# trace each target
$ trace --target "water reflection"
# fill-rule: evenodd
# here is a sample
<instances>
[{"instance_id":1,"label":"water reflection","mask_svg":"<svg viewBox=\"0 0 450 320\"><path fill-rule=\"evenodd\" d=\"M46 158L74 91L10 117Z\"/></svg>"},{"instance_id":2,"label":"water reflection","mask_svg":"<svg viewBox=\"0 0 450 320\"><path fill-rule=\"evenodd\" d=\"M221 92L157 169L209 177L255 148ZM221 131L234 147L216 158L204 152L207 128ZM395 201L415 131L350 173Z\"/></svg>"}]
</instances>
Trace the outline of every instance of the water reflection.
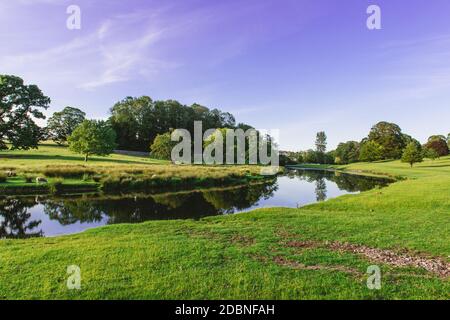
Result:
<instances>
[{"instance_id":1,"label":"water reflection","mask_svg":"<svg viewBox=\"0 0 450 320\"><path fill-rule=\"evenodd\" d=\"M207 216L230 214L250 210L254 208L276 206L293 207L318 201L323 201L330 197L334 197L343 194L367 190L377 186L383 186L387 184L386 180L374 178L370 178L324 171L300 171L294 170L270 182L255 184L239 187L147 195L143 194L135 195L86 195L51 197L6 197L0 198L0 238L25 238L75 233L89 228L107 224L126 223L136 223L151 220L184 219L197 219Z\"/></svg>"}]
</instances>

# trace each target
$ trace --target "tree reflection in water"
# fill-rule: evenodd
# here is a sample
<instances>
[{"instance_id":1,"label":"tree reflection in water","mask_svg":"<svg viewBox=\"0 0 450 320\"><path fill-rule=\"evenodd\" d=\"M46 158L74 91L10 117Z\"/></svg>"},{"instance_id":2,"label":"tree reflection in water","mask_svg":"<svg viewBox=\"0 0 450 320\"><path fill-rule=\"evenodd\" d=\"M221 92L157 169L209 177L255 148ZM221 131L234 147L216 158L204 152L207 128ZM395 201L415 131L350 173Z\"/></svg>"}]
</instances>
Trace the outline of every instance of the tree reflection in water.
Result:
<instances>
[{"instance_id":1,"label":"tree reflection in water","mask_svg":"<svg viewBox=\"0 0 450 320\"><path fill-rule=\"evenodd\" d=\"M35 198L11 197L0 198L0 238L24 238L44 236L46 231L40 229L41 219L33 219L30 209L37 206L42 206L40 218L54 222L58 222L60 226L68 226L78 223L97 225L105 223L111 224L120 223L135 223L150 220L189 219L199 219L206 216L229 214L240 212L257 205L261 200L272 198L278 189L278 184L275 179L270 182L230 188L191 191L150 195L85 195ZM331 172L306 170L302 171L292 170L285 174L294 184L297 179L315 184L316 201L323 201L327 199L327 181L333 182L342 190L352 192L369 190L374 187L386 185L390 182L383 179L371 178Z\"/></svg>"},{"instance_id":2,"label":"tree reflection in water","mask_svg":"<svg viewBox=\"0 0 450 320\"><path fill-rule=\"evenodd\" d=\"M0 238L24 238L39 237L43 235L42 230L38 230L39 225L41 224L41 220L31 220L31 215L28 210L37 204L34 199L14 199L8 198L6 199L0 200Z\"/></svg>"}]
</instances>

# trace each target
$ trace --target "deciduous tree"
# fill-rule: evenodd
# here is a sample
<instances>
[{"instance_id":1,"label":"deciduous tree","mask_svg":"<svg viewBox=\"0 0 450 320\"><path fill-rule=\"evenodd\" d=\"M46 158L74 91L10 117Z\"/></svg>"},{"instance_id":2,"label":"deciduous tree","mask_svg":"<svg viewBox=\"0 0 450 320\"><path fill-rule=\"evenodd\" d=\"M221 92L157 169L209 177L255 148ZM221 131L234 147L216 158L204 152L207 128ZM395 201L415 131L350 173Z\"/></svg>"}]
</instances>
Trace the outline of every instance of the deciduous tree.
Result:
<instances>
[{"instance_id":1,"label":"deciduous tree","mask_svg":"<svg viewBox=\"0 0 450 320\"><path fill-rule=\"evenodd\" d=\"M35 123L34 119L46 119L42 111L47 109L50 103L50 98L44 95L40 89L35 85L25 85L23 80L19 77L7 75L0 75L0 149L7 149L7 143L11 143L11 149L25 149L36 148L39 141L42 135L42 129Z\"/></svg>"},{"instance_id":2,"label":"deciduous tree","mask_svg":"<svg viewBox=\"0 0 450 320\"><path fill-rule=\"evenodd\" d=\"M76 128L68 139L70 150L84 155L86 163L90 155L106 156L113 152L113 151L116 146L115 139L116 141L116 134L107 121L86 120Z\"/></svg>"},{"instance_id":3,"label":"deciduous tree","mask_svg":"<svg viewBox=\"0 0 450 320\"><path fill-rule=\"evenodd\" d=\"M406 147L403 152L402 156L401 161L405 163L409 163L412 168L415 163L419 163L423 161L423 155L422 150L418 147L416 143L412 142L406 146Z\"/></svg>"},{"instance_id":4,"label":"deciduous tree","mask_svg":"<svg viewBox=\"0 0 450 320\"><path fill-rule=\"evenodd\" d=\"M77 126L81 124L85 119L86 114L79 109L71 107L66 107L60 112L56 112L49 118L47 127L47 131L50 138L58 144L62 144L66 142L69 136L70 136Z\"/></svg>"}]
</instances>

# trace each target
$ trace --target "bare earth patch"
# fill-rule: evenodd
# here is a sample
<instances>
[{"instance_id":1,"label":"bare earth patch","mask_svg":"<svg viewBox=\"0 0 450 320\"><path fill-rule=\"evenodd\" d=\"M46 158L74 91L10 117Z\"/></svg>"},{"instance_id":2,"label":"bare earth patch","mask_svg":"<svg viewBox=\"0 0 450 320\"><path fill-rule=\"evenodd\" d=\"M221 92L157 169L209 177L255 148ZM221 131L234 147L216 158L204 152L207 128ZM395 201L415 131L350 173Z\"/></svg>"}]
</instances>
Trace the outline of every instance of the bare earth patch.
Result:
<instances>
[{"instance_id":1,"label":"bare earth patch","mask_svg":"<svg viewBox=\"0 0 450 320\"><path fill-rule=\"evenodd\" d=\"M342 272L358 276L361 276L361 273L354 269L349 268L342 266L315 265L307 265L297 262L298 261L289 260L281 256L276 256L273 260L277 265L289 267L294 269L305 270L320 270L333 271Z\"/></svg>"},{"instance_id":2,"label":"bare earth patch","mask_svg":"<svg viewBox=\"0 0 450 320\"><path fill-rule=\"evenodd\" d=\"M439 258L427 258L423 257L397 253L391 250L387 250L372 248L362 245L346 244L335 242L327 246L327 247L334 250L349 252L362 255L373 261L384 263L397 267L412 267L421 268L445 278L450 276L450 263L448 263Z\"/></svg>"}]
</instances>

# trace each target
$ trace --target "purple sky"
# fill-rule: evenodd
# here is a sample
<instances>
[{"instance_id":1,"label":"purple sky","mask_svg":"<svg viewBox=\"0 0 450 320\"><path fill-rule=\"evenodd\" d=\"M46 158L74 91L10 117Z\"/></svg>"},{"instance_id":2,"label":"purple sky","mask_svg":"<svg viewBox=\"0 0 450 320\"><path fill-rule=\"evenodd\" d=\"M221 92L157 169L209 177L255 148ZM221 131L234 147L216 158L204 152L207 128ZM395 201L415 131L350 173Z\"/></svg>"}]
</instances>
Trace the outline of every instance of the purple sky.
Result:
<instances>
[{"instance_id":1,"label":"purple sky","mask_svg":"<svg viewBox=\"0 0 450 320\"><path fill-rule=\"evenodd\" d=\"M53 99L48 115L67 105L83 108L91 118L107 118L109 107L126 96L148 95L155 99L176 99L185 104L198 103L232 112L239 122L246 122L260 129L280 129L282 149L300 150L312 147L316 131L325 130L328 134L330 148L334 148L339 141L363 139L373 124L381 120L396 122L408 133L423 141L431 134L447 134L450 129L450 1L446 0L272 0L214 0L147 1L141 0L0 0L0 73L20 75L28 83L36 84ZM368 30L366 26L366 10L369 4L378 4L382 11L382 30ZM80 6L82 13L82 30L68 30L66 8L72 4Z\"/></svg>"}]
</instances>

